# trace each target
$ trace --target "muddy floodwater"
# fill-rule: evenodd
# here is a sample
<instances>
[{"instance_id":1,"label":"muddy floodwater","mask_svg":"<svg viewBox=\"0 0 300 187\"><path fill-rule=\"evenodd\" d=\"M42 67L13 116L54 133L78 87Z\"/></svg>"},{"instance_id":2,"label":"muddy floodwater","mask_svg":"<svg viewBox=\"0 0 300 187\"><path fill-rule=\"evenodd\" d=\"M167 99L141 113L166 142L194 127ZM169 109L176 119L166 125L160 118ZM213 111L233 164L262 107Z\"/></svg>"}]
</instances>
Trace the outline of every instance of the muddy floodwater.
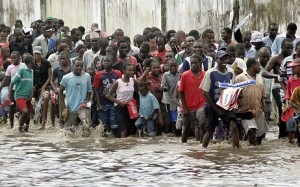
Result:
<instances>
[{"instance_id":1,"label":"muddy floodwater","mask_svg":"<svg viewBox=\"0 0 300 187\"><path fill-rule=\"evenodd\" d=\"M48 129L40 132L36 127L31 128L28 133L18 133L16 129L11 129L1 126L0 131L0 186L110 186L164 186L168 187L175 186L249 186L300 186L300 148L295 144L290 144L285 140L277 140L277 128L272 126L261 146L249 146L246 142L242 142L240 149L233 149L228 142L212 145L205 149L198 143L190 139L187 144L182 144L179 137L163 136L151 138L142 138L138 139L134 137L124 139L104 138L100 137L100 131L96 130L89 139L78 136L66 136L64 131L59 129Z\"/></svg>"}]
</instances>

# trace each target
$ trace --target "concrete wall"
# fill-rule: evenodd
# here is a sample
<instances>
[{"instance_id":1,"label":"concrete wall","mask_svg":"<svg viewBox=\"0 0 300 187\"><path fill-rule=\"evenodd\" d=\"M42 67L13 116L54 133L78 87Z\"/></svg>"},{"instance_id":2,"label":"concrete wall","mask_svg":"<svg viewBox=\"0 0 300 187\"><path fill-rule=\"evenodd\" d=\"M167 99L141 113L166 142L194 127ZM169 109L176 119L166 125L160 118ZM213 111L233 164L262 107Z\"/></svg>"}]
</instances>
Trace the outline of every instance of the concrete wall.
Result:
<instances>
[{"instance_id":1,"label":"concrete wall","mask_svg":"<svg viewBox=\"0 0 300 187\"><path fill-rule=\"evenodd\" d=\"M243 27L242 31L249 30L258 30L262 32L267 30L269 22L276 22L280 24L279 31L284 33L287 23L294 22L300 25L299 11L300 4L300 0L112 0L15 0L0 0L0 21L8 25L13 26L15 18L23 20L24 25L28 27L32 21L40 18L44 19L48 16L62 18L68 26L72 28L81 25L89 30L91 23L96 22L105 30L110 34L117 28L123 28L126 35L132 37L137 33L142 33L143 28L150 26L156 26L165 30L172 29L178 30L180 29L187 32L192 29L196 29L201 32L206 28L212 28L216 33L218 39L220 31L223 27L232 27L232 20L236 23L250 13L253 12L253 18ZM234 10L236 10L240 13L234 17Z\"/></svg>"}]
</instances>

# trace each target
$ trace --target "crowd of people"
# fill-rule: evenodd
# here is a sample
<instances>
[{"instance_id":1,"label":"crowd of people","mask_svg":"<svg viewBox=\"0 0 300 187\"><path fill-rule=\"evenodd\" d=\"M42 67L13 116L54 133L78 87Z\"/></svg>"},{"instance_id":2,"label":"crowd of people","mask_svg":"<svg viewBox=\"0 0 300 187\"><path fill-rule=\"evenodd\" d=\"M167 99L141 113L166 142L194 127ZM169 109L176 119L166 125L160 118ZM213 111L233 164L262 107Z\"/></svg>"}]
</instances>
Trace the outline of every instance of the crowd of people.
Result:
<instances>
[{"instance_id":1,"label":"crowd of people","mask_svg":"<svg viewBox=\"0 0 300 187\"><path fill-rule=\"evenodd\" d=\"M251 145L260 145L264 139L270 121L278 122L279 138L287 137L292 144L298 136L298 110L300 110L300 37L296 35L297 27L296 23L288 23L285 33L279 34L277 23L271 23L267 32L263 34L257 31L234 31L226 27L222 29L220 41L216 41L214 30L207 28L200 34L196 29L188 32L171 30L163 31L156 27L146 27L141 34L135 34L132 42L122 29L117 29L110 35L101 30L95 22L88 31L82 26L71 29L60 19L50 17L45 20L37 20L32 23L30 28L24 28L21 20L16 20L13 29L0 23L0 40L1 52L0 56L1 74L0 78L1 104L0 112L2 121L6 121L13 129L15 114L19 112L19 132L28 132L31 119L43 129L53 126L58 126L72 133L78 128L82 128L82 135L87 136L99 125L104 126L102 136L124 137L131 136L154 136L171 133L181 138L182 143L188 142L188 138L193 137L206 148L211 140L215 143L230 138L234 147L239 147L240 140L248 140ZM220 83L241 84L249 82L253 83L244 86L234 99L232 89L221 87ZM227 109L219 103L228 98L236 102ZM50 119L46 119L50 111ZM276 105L272 105L273 100Z\"/></svg>"}]
</instances>

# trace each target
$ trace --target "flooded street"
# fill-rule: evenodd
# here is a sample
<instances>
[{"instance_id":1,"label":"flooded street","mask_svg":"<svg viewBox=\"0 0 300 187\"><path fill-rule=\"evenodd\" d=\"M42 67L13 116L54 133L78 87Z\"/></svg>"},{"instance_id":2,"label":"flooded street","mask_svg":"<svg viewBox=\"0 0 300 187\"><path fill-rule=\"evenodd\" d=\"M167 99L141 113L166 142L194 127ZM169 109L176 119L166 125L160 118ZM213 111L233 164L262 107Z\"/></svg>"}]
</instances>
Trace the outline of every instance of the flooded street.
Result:
<instances>
[{"instance_id":1,"label":"flooded street","mask_svg":"<svg viewBox=\"0 0 300 187\"><path fill-rule=\"evenodd\" d=\"M0 130L0 186L168 186L256 186L299 186L300 160L300 149L296 144L292 145L285 140L277 140L277 134L276 127L271 127L262 146L252 147L248 146L247 142L242 142L241 149L233 149L227 141L220 144L211 145L206 149L202 148L200 144L189 139L188 144L181 144L180 138L163 136L152 138L128 138L124 139L100 138L100 131L95 131L91 138L67 137L62 130L55 129L43 131L39 131L34 127L24 134L18 133L16 129L8 129L2 126Z\"/></svg>"}]
</instances>

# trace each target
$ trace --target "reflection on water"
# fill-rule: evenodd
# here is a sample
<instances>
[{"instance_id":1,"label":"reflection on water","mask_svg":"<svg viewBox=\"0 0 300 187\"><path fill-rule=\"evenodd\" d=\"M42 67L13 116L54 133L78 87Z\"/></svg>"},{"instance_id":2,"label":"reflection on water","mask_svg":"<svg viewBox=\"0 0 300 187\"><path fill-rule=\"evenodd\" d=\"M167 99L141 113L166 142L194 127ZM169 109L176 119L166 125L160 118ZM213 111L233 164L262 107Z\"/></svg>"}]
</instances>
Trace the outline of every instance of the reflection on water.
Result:
<instances>
[{"instance_id":1,"label":"reflection on water","mask_svg":"<svg viewBox=\"0 0 300 187\"><path fill-rule=\"evenodd\" d=\"M299 186L298 174L300 173L300 149L295 145L288 144L286 140L276 140L275 127L271 128L275 131L267 134L267 139L262 146L250 147L246 142L242 142L242 147L234 150L229 142L209 146L206 150L197 142L190 140L188 144L180 144L180 138L164 136L160 137L139 139L133 138L122 139L100 138L100 131L96 129L91 138L69 137L61 130L56 129L41 131L31 128L29 133L21 134L14 129L7 129L3 126L0 130L0 186L123 186L241 186Z\"/></svg>"}]
</instances>

